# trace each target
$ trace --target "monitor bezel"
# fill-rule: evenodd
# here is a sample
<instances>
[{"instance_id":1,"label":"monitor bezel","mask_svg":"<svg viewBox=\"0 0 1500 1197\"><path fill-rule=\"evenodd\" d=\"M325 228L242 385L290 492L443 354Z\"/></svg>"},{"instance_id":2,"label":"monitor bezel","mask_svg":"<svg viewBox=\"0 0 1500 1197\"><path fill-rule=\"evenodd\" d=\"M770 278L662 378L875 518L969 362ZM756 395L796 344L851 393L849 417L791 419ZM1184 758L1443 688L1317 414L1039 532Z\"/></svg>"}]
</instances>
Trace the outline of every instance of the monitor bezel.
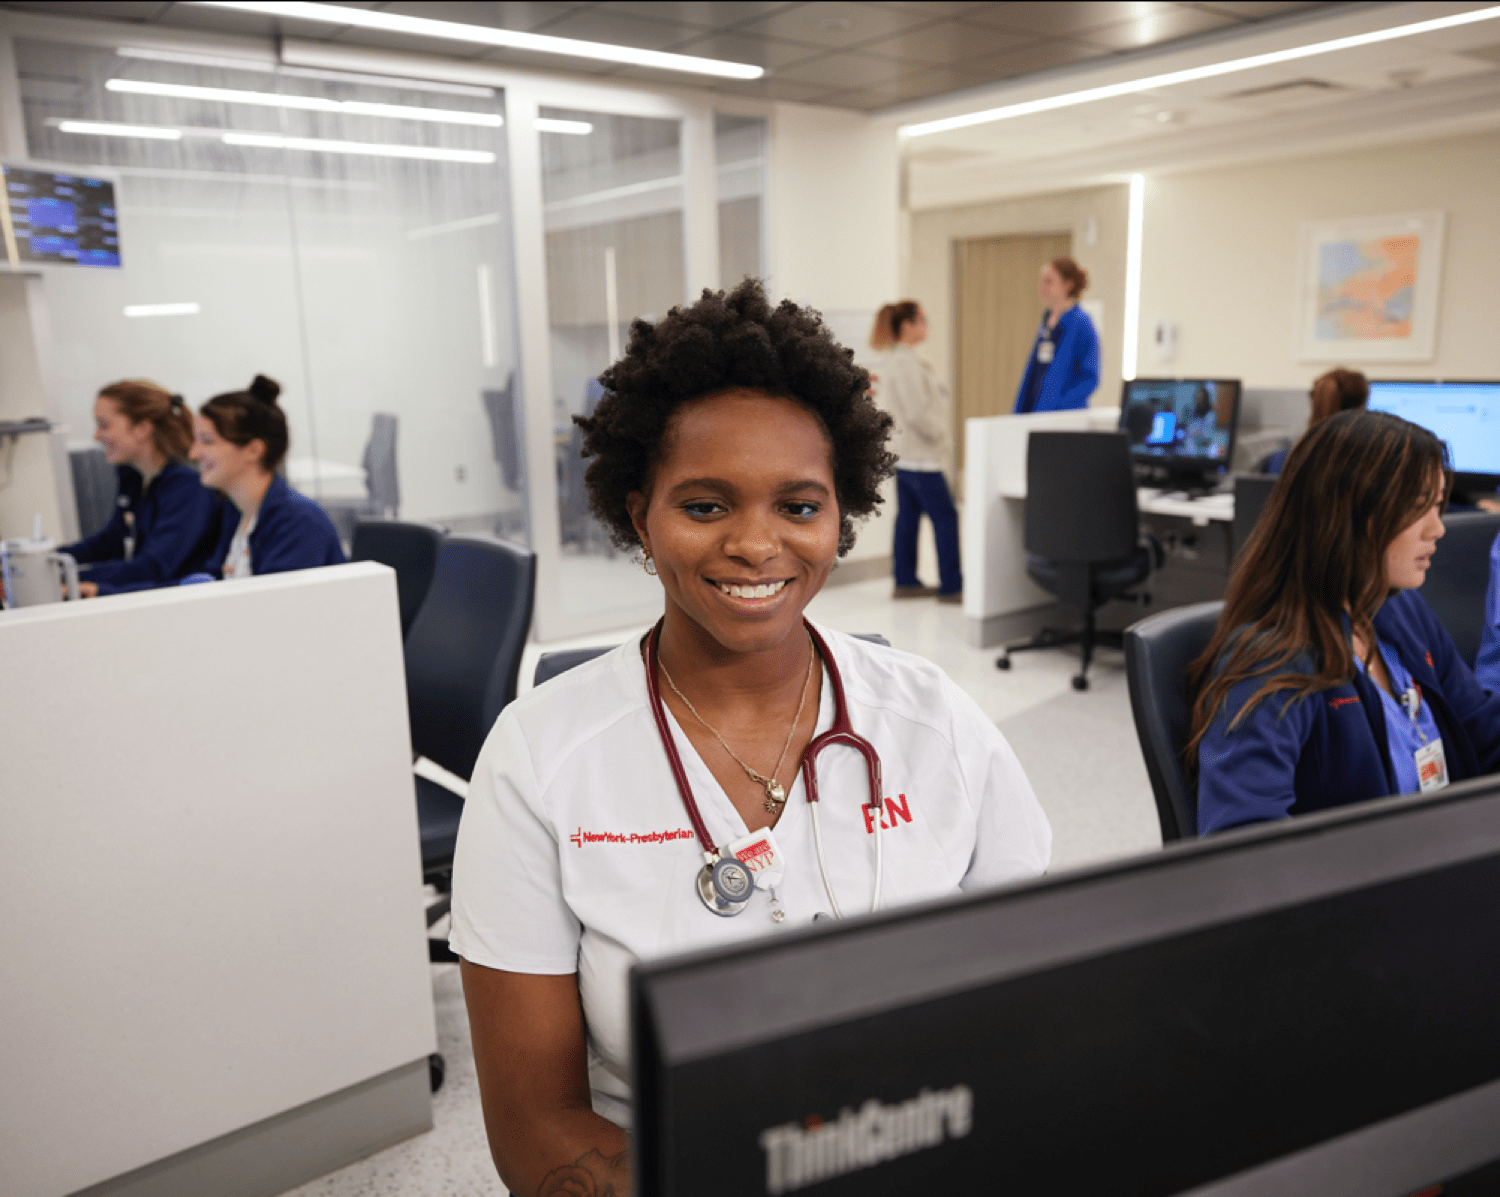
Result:
<instances>
[{"instance_id":1,"label":"monitor bezel","mask_svg":"<svg viewBox=\"0 0 1500 1197\"><path fill-rule=\"evenodd\" d=\"M1209 383L1234 386L1233 410L1223 458L1180 455L1162 455L1138 451L1134 443L1130 445L1131 459L1137 466L1154 468L1169 474L1193 474L1227 476L1231 474L1244 388L1243 380L1238 378L1185 376L1181 377L1139 377L1122 381L1118 427L1123 431L1128 431L1125 424L1131 387L1136 385L1165 384L1175 385Z\"/></svg>"}]
</instances>

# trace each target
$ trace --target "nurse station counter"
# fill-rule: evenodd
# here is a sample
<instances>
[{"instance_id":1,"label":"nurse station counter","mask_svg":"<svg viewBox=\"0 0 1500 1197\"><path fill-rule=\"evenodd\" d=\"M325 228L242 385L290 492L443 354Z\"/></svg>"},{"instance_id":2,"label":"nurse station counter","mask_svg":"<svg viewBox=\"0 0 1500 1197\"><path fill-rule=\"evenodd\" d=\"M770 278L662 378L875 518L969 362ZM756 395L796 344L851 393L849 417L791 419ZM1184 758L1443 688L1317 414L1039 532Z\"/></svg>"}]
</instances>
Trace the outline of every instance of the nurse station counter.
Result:
<instances>
[{"instance_id":1,"label":"nurse station counter","mask_svg":"<svg viewBox=\"0 0 1500 1197\"><path fill-rule=\"evenodd\" d=\"M431 1126L428 1058L435 1040L396 588L391 570L365 563L0 613L0 1075L0 1189L9 1197L150 1193L214 1194L284 1191Z\"/></svg>"}]
</instances>

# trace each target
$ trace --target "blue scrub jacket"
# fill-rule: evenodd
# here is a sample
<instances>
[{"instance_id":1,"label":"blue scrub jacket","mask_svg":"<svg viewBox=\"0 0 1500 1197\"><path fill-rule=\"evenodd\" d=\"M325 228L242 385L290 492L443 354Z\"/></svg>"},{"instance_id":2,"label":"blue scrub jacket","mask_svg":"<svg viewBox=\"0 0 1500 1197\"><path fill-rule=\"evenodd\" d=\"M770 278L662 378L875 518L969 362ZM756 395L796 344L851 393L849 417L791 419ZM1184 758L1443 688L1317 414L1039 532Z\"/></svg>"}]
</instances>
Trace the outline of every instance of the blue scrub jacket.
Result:
<instances>
[{"instance_id":1,"label":"blue scrub jacket","mask_svg":"<svg viewBox=\"0 0 1500 1197\"><path fill-rule=\"evenodd\" d=\"M132 466L117 466L119 492L115 512L103 531L63 549L80 563L84 580L98 583L100 595L167 585L204 568L217 543L220 496L202 486L195 467L173 460L143 489L141 474ZM125 561L126 512L134 514L136 541L132 559Z\"/></svg>"},{"instance_id":2,"label":"blue scrub jacket","mask_svg":"<svg viewBox=\"0 0 1500 1197\"><path fill-rule=\"evenodd\" d=\"M346 559L333 524L327 515L313 500L292 490L280 475L274 476L261 504L249 541L252 574L256 576L343 563ZM222 569L240 520L240 512L231 502L225 501L218 544L204 571L222 579Z\"/></svg>"},{"instance_id":3,"label":"blue scrub jacket","mask_svg":"<svg viewBox=\"0 0 1500 1197\"><path fill-rule=\"evenodd\" d=\"M1484 608L1484 623L1475 668L1476 675L1481 685L1488 691L1500 693L1500 535L1491 546L1489 579Z\"/></svg>"},{"instance_id":4,"label":"blue scrub jacket","mask_svg":"<svg viewBox=\"0 0 1500 1197\"><path fill-rule=\"evenodd\" d=\"M1101 370L1100 342L1091 320L1080 307L1075 306L1061 316L1054 329L1054 359L1047 367L1037 364L1035 344L1018 392L1014 410L1018 412L1034 371L1045 370L1034 410L1038 412L1084 408L1099 382Z\"/></svg>"},{"instance_id":5,"label":"blue scrub jacket","mask_svg":"<svg viewBox=\"0 0 1500 1197\"><path fill-rule=\"evenodd\" d=\"M1290 701L1285 693L1268 696L1234 731L1227 731L1230 720L1272 674L1253 677L1233 687L1200 745L1197 801L1199 834L1365 801L1400 792L1391 766L1384 713L1376 684L1359 672L1344 684ZM1428 705L1442 737L1450 780L1458 781L1490 773L1500 766L1500 696L1484 691L1433 612L1416 591L1403 591L1388 599L1373 620L1378 637L1394 649ZM1312 667L1305 657L1277 672L1305 672Z\"/></svg>"}]
</instances>

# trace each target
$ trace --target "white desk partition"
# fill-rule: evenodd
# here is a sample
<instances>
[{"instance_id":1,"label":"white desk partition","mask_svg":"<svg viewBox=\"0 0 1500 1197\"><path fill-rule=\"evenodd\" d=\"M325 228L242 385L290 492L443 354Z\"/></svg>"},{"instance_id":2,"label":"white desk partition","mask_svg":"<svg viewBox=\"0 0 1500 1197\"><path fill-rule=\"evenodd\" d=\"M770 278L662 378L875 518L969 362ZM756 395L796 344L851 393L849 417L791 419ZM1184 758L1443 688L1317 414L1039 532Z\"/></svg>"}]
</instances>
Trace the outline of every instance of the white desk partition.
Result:
<instances>
[{"instance_id":1,"label":"white desk partition","mask_svg":"<svg viewBox=\"0 0 1500 1197\"><path fill-rule=\"evenodd\" d=\"M1031 581L1025 572L1024 525L1027 444L1031 430L1109 430L1118 427L1119 407L1095 407L1065 411L966 419L964 498L962 545L965 579L963 606L970 645L986 647L1010 635L1031 631L1028 616L1055 603L1055 599Z\"/></svg>"},{"instance_id":2,"label":"white desk partition","mask_svg":"<svg viewBox=\"0 0 1500 1197\"><path fill-rule=\"evenodd\" d=\"M75 1193L277 1193L431 1126L426 1057L436 1050L396 591L390 569L359 564L0 613L0 1186L9 1197L54 1197Z\"/></svg>"}]
</instances>

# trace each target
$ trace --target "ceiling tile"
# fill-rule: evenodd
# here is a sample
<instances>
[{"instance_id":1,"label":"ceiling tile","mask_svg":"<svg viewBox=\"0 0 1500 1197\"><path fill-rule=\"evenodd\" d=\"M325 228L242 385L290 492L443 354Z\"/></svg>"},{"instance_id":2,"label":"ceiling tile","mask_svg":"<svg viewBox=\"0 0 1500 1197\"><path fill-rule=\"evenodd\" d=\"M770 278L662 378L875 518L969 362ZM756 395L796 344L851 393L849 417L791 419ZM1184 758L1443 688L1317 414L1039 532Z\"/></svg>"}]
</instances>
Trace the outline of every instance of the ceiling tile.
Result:
<instances>
[{"instance_id":1,"label":"ceiling tile","mask_svg":"<svg viewBox=\"0 0 1500 1197\"><path fill-rule=\"evenodd\" d=\"M870 5L874 7L923 14L930 19L938 17L962 17L979 10L1002 6L997 3L966 2L966 0L876 0Z\"/></svg>"},{"instance_id":2,"label":"ceiling tile","mask_svg":"<svg viewBox=\"0 0 1500 1197\"><path fill-rule=\"evenodd\" d=\"M826 106L872 112L888 106L892 102L881 93L857 89L846 91L827 93L815 102Z\"/></svg>"},{"instance_id":3,"label":"ceiling tile","mask_svg":"<svg viewBox=\"0 0 1500 1197\"><path fill-rule=\"evenodd\" d=\"M1119 24L1123 21L1177 9L1177 4L1158 2L1117 2L1113 0L1072 0L1064 4L1048 0L1013 0L1013 2L994 5L965 15L964 21L1048 37L1069 38L1095 28Z\"/></svg>"},{"instance_id":4,"label":"ceiling tile","mask_svg":"<svg viewBox=\"0 0 1500 1197\"><path fill-rule=\"evenodd\" d=\"M745 23L739 27L745 31L755 31L790 40L815 43L830 48L850 47L909 28L928 23L940 14L928 15L922 10L896 9L845 0L837 3L818 0L812 3L799 4Z\"/></svg>"},{"instance_id":5,"label":"ceiling tile","mask_svg":"<svg viewBox=\"0 0 1500 1197\"><path fill-rule=\"evenodd\" d=\"M7 3L2 7L24 11L45 12L54 15L89 17L109 16L116 20L144 23L156 18L169 6L160 0L123 0L119 3L102 4L67 0L55 0L54 2Z\"/></svg>"},{"instance_id":6,"label":"ceiling tile","mask_svg":"<svg viewBox=\"0 0 1500 1197\"><path fill-rule=\"evenodd\" d=\"M702 28L674 22L663 22L633 17L616 12L596 9L576 9L538 27L533 31L552 36L599 42L641 49L662 50L686 40L699 37L706 31Z\"/></svg>"},{"instance_id":7,"label":"ceiling tile","mask_svg":"<svg viewBox=\"0 0 1500 1197\"><path fill-rule=\"evenodd\" d=\"M1115 50L1128 50L1155 45L1179 38L1241 24L1237 19L1231 16L1182 7L1106 27L1093 29L1077 35L1077 40Z\"/></svg>"},{"instance_id":8,"label":"ceiling tile","mask_svg":"<svg viewBox=\"0 0 1500 1197\"><path fill-rule=\"evenodd\" d=\"M809 103L837 89L824 84L768 77L763 79L751 81L726 81L715 89L725 93L761 99L803 103Z\"/></svg>"},{"instance_id":9,"label":"ceiling tile","mask_svg":"<svg viewBox=\"0 0 1500 1197\"><path fill-rule=\"evenodd\" d=\"M394 3L359 5L399 14L521 31L534 31L544 24L588 5L577 0L537 0L526 2L477 4L456 0L398 0Z\"/></svg>"},{"instance_id":10,"label":"ceiling tile","mask_svg":"<svg viewBox=\"0 0 1500 1197\"><path fill-rule=\"evenodd\" d=\"M1080 42L1048 39L1034 42L1011 51L978 57L959 64L964 72L972 72L976 83L999 80L1042 71L1102 56L1100 49Z\"/></svg>"},{"instance_id":11,"label":"ceiling tile","mask_svg":"<svg viewBox=\"0 0 1500 1197\"><path fill-rule=\"evenodd\" d=\"M903 60L915 65L942 66L984 55L1006 52L1038 40L1035 35L989 27L971 25L950 20L935 23L862 45L860 50Z\"/></svg>"},{"instance_id":12,"label":"ceiling tile","mask_svg":"<svg viewBox=\"0 0 1500 1197\"><path fill-rule=\"evenodd\" d=\"M1259 20L1282 15L1298 10L1325 7L1332 0L1203 0L1186 6L1220 12L1247 20Z\"/></svg>"},{"instance_id":13,"label":"ceiling tile","mask_svg":"<svg viewBox=\"0 0 1500 1197\"><path fill-rule=\"evenodd\" d=\"M673 46L674 52L762 66L769 70L776 70L827 52L823 47L783 41L756 34L728 32L708 35Z\"/></svg>"},{"instance_id":14,"label":"ceiling tile","mask_svg":"<svg viewBox=\"0 0 1500 1197\"><path fill-rule=\"evenodd\" d=\"M819 83L827 89L864 87L873 84L878 84L907 72L908 68L896 61L855 52L842 52L829 54L793 66L776 73L776 78Z\"/></svg>"},{"instance_id":15,"label":"ceiling tile","mask_svg":"<svg viewBox=\"0 0 1500 1197\"><path fill-rule=\"evenodd\" d=\"M738 0L732 3L713 2L709 0L687 2L615 0L591 5L594 9L708 29L725 29L789 6L786 0Z\"/></svg>"}]
</instances>

